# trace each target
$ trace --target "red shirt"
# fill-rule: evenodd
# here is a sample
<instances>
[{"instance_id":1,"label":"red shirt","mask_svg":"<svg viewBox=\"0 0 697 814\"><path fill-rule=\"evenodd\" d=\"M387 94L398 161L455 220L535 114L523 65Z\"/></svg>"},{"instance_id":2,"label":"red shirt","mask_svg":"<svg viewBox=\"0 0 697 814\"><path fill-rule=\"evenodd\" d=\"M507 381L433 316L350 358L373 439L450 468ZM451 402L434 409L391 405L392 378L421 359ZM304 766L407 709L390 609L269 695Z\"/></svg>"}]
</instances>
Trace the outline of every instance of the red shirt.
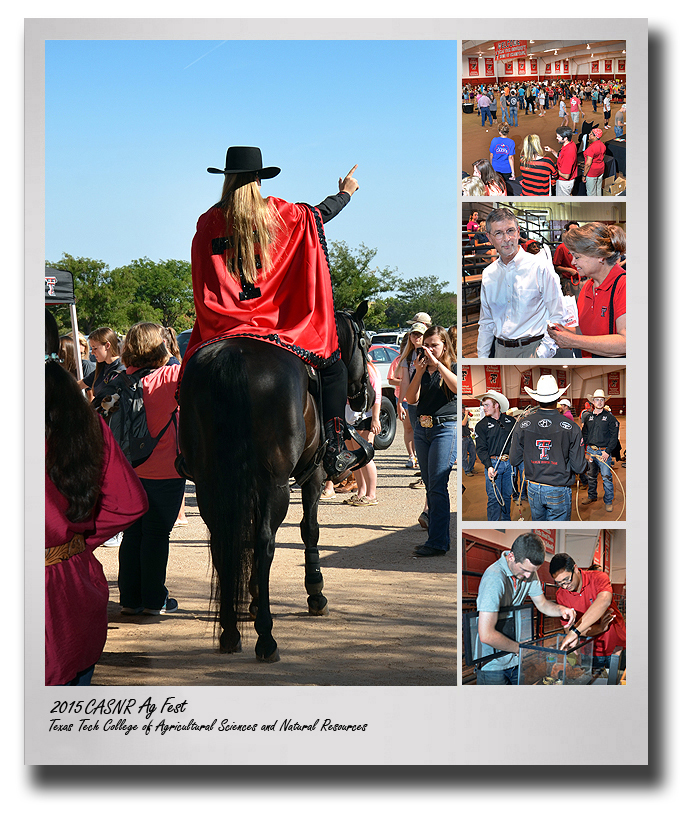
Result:
<instances>
[{"instance_id":1,"label":"red shirt","mask_svg":"<svg viewBox=\"0 0 697 814\"><path fill-rule=\"evenodd\" d=\"M595 288L592 280L587 280L580 293L578 300L579 328L584 335L593 336L602 336L611 334L609 307L611 291L614 283L620 274L625 274L624 270L619 265L615 265L601 285ZM617 333L616 323L618 318L626 314L626 275L619 279L615 288L614 299L614 320L613 333ZM588 352L583 350L583 356L588 358L592 355Z\"/></svg>"},{"instance_id":2,"label":"red shirt","mask_svg":"<svg viewBox=\"0 0 697 814\"><path fill-rule=\"evenodd\" d=\"M557 178L557 168L551 158L545 156L539 159L531 161L528 166L521 165L520 169L522 193L523 196L537 195L545 196L550 194L550 181L555 181Z\"/></svg>"},{"instance_id":3,"label":"red shirt","mask_svg":"<svg viewBox=\"0 0 697 814\"><path fill-rule=\"evenodd\" d=\"M565 245L562 242L555 251L553 259L553 265L576 269L576 267L569 251ZM560 271L561 275L565 278L570 279L573 275L565 271Z\"/></svg>"},{"instance_id":4,"label":"red shirt","mask_svg":"<svg viewBox=\"0 0 697 814\"><path fill-rule=\"evenodd\" d=\"M593 178L600 177L604 174L604 157L606 150L605 144L598 140L590 144L584 151L584 157L593 159L586 175Z\"/></svg>"},{"instance_id":5,"label":"red shirt","mask_svg":"<svg viewBox=\"0 0 697 814\"><path fill-rule=\"evenodd\" d=\"M599 571L588 571L579 569L582 579L582 584L579 592L572 592L564 588L558 588L556 596L556 602L561 605L575 609L581 615L587 611L600 592L612 592L612 587L608 575ZM616 650L626 646L626 629L624 620L615 602L611 601L610 609L615 612L615 618L606 633L594 638L594 655L601 656L609 656Z\"/></svg>"},{"instance_id":6,"label":"red shirt","mask_svg":"<svg viewBox=\"0 0 697 814\"><path fill-rule=\"evenodd\" d=\"M577 146L573 143L568 143L562 147L558 155L557 162L557 169L560 179L562 174L569 177L561 180L570 180L577 177Z\"/></svg>"},{"instance_id":7,"label":"red shirt","mask_svg":"<svg viewBox=\"0 0 697 814\"><path fill-rule=\"evenodd\" d=\"M149 433L154 437L164 428L178 404L175 397L181 365L166 365L157 369L142 379L144 398L144 404ZM148 479L169 479L181 477L174 465L177 452L177 438L174 420L168 428L148 459L134 470L138 477ZM130 375L139 368L129 367L125 370ZM177 413L177 424L179 418Z\"/></svg>"}]
</instances>

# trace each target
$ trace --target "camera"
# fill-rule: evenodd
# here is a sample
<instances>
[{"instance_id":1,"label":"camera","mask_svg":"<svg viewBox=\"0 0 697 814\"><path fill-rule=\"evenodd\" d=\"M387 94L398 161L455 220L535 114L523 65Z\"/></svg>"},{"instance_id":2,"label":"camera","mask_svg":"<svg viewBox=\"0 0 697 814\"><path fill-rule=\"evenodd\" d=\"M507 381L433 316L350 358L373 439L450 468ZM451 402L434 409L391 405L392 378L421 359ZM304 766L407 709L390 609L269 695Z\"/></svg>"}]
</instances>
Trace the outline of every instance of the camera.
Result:
<instances>
[{"instance_id":1,"label":"camera","mask_svg":"<svg viewBox=\"0 0 697 814\"><path fill-rule=\"evenodd\" d=\"M422 346L417 349L417 356L420 360L425 358L425 350Z\"/></svg>"}]
</instances>

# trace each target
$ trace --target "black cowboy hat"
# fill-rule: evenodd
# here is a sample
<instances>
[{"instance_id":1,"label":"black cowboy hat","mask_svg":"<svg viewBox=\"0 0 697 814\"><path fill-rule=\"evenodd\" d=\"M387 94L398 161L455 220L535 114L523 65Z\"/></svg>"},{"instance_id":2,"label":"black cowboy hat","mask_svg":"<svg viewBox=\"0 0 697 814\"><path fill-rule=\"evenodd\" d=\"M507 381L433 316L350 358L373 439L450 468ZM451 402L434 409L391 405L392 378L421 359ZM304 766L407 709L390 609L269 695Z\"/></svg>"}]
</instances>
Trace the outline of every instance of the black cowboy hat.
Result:
<instances>
[{"instance_id":1,"label":"black cowboy hat","mask_svg":"<svg viewBox=\"0 0 697 814\"><path fill-rule=\"evenodd\" d=\"M223 170L211 167L207 168L209 173L223 174L254 173L261 179L266 179L274 177L280 173L281 169L277 167L263 167L262 155L261 150L257 147L234 146L228 148L226 156L226 164Z\"/></svg>"}]
</instances>

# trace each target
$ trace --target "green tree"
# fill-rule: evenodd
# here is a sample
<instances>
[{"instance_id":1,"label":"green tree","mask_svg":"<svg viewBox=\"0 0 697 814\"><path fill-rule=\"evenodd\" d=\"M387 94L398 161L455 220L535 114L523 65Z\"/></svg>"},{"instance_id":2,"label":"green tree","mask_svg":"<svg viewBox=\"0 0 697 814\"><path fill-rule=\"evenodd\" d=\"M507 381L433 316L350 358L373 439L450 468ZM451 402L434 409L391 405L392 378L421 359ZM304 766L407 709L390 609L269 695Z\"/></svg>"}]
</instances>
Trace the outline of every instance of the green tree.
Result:
<instances>
[{"instance_id":1,"label":"green tree","mask_svg":"<svg viewBox=\"0 0 697 814\"><path fill-rule=\"evenodd\" d=\"M335 308L340 309L353 309L363 300L376 300L376 295L394 290L399 278L396 271L386 267L382 269L377 267L371 269L370 265L377 253L377 249L370 249L361 243L358 249L352 249L343 241L331 241L329 245L329 256L333 285Z\"/></svg>"},{"instance_id":2,"label":"green tree","mask_svg":"<svg viewBox=\"0 0 697 814\"><path fill-rule=\"evenodd\" d=\"M133 261L129 265L117 270L130 278L134 287L132 300L127 309L130 324L142 321L153 321L172 328L179 332L193 326L195 315L190 262L171 259L164 261L155 262L146 257Z\"/></svg>"},{"instance_id":3,"label":"green tree","mask_svg":"<svg viewBox=\"0 0 697 814\"><path fill-rule=\"evenodd\" d=\"M432 324L447 328L457 323L457 298L455 294L445 290L448 284L432 275L407 279L402 279L393 301L394 309L394 314L397 318L396 325L401 326L406 325L406 320L412 319L415 314L421 311L427 312L431 316Z\"/></svg>"},{"instance_id":4,"label":"green tree","mask_svg":"<svg viewBox=\"0 0 697 814\"><path fill-rule=\"evenodd\" d=\"M127 305L132 301L135 288L131 279L119 270L111 271L105 262L85 257L77 257L64 253L59 262L47 262L46 266L67 270L73 274L75 296L79 330L87 335L97 327L108 326L123 332L128 326ZM60 330L70 330L69 320L67 326L59 325Z\"/></svg>"}]
</instances>

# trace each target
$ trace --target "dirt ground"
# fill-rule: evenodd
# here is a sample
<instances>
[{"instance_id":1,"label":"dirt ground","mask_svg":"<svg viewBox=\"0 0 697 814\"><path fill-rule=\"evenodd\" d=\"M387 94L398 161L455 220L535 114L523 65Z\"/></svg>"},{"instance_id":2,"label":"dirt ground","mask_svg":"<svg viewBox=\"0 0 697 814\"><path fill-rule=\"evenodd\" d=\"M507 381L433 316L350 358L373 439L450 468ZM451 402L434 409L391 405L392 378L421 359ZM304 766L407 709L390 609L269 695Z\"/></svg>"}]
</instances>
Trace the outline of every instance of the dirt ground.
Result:
<instances>
[{"instance_id":1,"label":"dirt ground","mask_svg":"<svg viewBox=\"0 0 697 814\"><path fill-rule=\"evenodd\" d=\"M453 685L457 683L456 468L450 478L451 518L451 550L445 557L415 558L412 549L426 540L427 533L416 523L425 499L424 489L409 488L418 478L405 465L407 458L400 424L397 437L389 449L376 453L379 505L357 508L341 503L346 495L319 504L321 565L330 615L316 618L308 615L304 585L303 548L298 525L302 513L299 490L292 493L288 515L278 532L276 552L271 573L273 630L282 660L275 664L257 663L254 652L256 636L252 623L243 625L242 653L220 654L214 636L213 615L209 606L211 569L206 528L198 512L194 484L187 482L185 499L188 525L172 530L167 585L180 610L167 616L121 616L118 600L118 548L99 548L97 552L110 585L109 628L105 651L96 668L92 684L105 686L128 685L200 686L255 685L267 686L344 685Z\"/></svg>"}]
</instances>

